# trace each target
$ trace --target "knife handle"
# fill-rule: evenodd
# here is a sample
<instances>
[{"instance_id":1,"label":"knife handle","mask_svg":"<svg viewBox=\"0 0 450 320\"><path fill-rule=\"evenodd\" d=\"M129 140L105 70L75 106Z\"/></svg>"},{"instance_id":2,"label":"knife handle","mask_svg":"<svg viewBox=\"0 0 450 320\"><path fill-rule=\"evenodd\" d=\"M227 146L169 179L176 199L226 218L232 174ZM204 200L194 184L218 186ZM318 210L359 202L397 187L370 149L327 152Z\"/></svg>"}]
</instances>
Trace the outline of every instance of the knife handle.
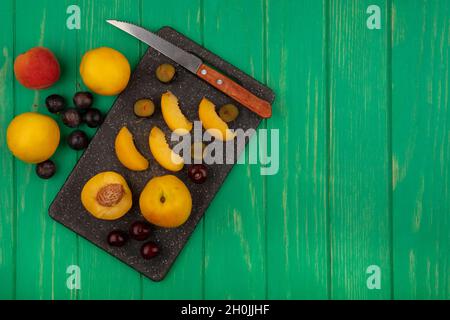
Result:
<instances>
[{"instance_id":1,"label":"knife handle","mask_svg":"<svg viewBox=\"0 0 450 320\"><path fill-rule=\"evenodd\" d=\"M210 67L204 64L202 64L198 70L197 75L204 80L216 88L240 103L263 118L271 118L272 110L270 103L256 96L229 78Z\"/></svg>"}]
</instances>

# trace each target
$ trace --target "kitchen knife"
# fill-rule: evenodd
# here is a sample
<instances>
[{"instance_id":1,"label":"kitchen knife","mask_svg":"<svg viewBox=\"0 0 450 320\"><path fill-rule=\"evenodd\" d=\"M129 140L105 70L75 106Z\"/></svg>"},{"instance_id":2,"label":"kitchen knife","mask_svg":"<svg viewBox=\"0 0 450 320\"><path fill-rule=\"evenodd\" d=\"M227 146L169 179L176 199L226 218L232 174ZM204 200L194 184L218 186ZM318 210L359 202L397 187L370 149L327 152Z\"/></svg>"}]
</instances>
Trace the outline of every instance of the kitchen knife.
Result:
<instances>
[{"instance_id":1,"label":"kitchen knife","mask_svg":"<svg viewBox=\"0 0 450 320\"><path fill-rule=\"evenodd\" d=\"M107 22L120 29L126 32L145 43L204 80L225 94L232 98L263 118L267 118L271 117L272 109L270 103L256 96L229 78L212 68L208 66L198 57L183 50L153 33L141 27L130 23L114 20L107 20Z\"/></svg>"}]
</instances>

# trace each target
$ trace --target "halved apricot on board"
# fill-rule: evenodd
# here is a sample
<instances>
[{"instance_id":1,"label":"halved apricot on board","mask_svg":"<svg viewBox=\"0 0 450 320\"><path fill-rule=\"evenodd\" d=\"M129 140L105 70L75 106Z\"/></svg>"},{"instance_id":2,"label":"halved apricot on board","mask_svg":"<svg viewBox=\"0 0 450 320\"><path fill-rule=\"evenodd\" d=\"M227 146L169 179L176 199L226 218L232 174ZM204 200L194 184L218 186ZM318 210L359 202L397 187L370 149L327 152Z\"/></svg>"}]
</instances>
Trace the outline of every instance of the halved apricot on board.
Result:
<instances>
[{"instance_id":1,"label":"halved apricot on board","mask_svg":"<svg viewBox=\"0 0 450 320\"><path fill-rule=\"evenodd\" d=\"M148 161L137 149L134 143L132 134L126 127L122 127L116 137L115 142L115 150L117 157L122 164L127 168L134 171L142 171L147 169L149 165Z\"/></svg>"},{"instance_id":2,"label":"halved apricot on board","mask_svg":"<svg viewBox=\"0 0 450 320\"><path fill-rule=\"evenodd\" d=\"M128 212L132 206L132 193L125 179L118 173L111 171L106 171L98 174L89 179L84 186L81 193L81 201L86 210L98 219L109 220L114 220L120 218Z\"/></svg>"},{"instance_id":3,"label":"halved apricot on board","mask_svg":"<svg viewBox=\"0 0 450 320\"><path fill-rule=\"evenodd\" d=\"M161 100L161 109L163 117L165 121L169 128L173 131L178 130L181 134L191 132L193 125L185 116L182 112L179 105L177 97L169 91L162 95Z\"/></svg>"},{"instance_id":4,"label":"halved apricot on board","mask_svg":"<svg viewBox=\"0 0 450 320\"><path fill-rule=\"evenodd\" d=\"M151 152L155 159L160 165L166 169L174 172L179 171L183 168L184 164L183 158L174 152L167 143L166 138L162 130L155 126L151 130L149 137L149 144Z\"/></svg>"},{"instance_id":5,"label":"halved apricot on board","mask_svg":"<svg viewBox=\"0 0 450 320\"><path fill-rule=\"evenodd\" d=\"M234 133L229 130L227 123L222 120L217 113L215 109L215 105L211 101L204 97L199 104L199 118L202 124L206 131L217 139L224 141L232 140L235 136Z\"/></svg>"}]
</instances>

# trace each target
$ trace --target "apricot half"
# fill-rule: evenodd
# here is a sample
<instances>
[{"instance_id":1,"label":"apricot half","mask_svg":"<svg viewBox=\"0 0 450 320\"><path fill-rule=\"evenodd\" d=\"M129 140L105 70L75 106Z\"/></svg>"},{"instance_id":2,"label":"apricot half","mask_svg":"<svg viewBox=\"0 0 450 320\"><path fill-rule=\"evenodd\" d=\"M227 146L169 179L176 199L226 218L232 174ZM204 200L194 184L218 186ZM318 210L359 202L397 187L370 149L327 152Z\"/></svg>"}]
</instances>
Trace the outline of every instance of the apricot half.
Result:
<instances>
[{"instance_id":1,"label":"apricot half","mask_svg":"<svg viewBox=\"0 0 450 320\"><path fill-rule=\"evenodd\" d=\"M109 220L114 220L120 218L128 212L132 206L132 193L125 179L118 173L111 171L106 171L98 174L89 179L84 186L81 193L81 201L86 210L98 219Z\"/></svg>"},{"instance_id":2,"label":"apricot half","mask_svg":"<svg viewBox=\"0 0 450 320\"><path fill-rule=\"evenodd\" d=\"M190 192L184 183L178 178L172 175L164 175L166 176L155 177L150 180L145 187L142 192L139 199L140 209L144 217L151 223L161 227L173 228L182 225L189 218L192 208L192 200Z\"/></svg>"},{"instance_id":3,"label":"apricot half","mask_svg":"<svg viewBox=\"0 0 450 320\"><path fill-rule=\"evenodd\" d=\"M184 162L183 158L174 152L170 147L167 142L164 134L162 130L155 126L152 129L149 136L149 144L151 152L157 162L163 167L168 170L176 172L181 170L184 166Z\"/></svg>"},{"instance_id":4,"label":"apricot half","mask_svg":"<svg viewBox=\"0 0 450 320\"><path fill-rule=\"evenodd\" d=\"M229 130L227 123L222 120L219 116L215 110L215 105L209 100L207 98L203 98L199 105L199 118L202 124L206 131L217 139L224 141L232 140L235 137L234 133Z\"/></svg>"},{"instance_id":5,"label":"apricot half","mask_svg":"<svg viewBox=\"0 0 450 320\"><path fill-rule=\"evenodd\" d=\"M142 171L147 169L149 165L148 161L137 149L134 143L132 134L126 127L122 127L116 137L115 142L115 149L117 157L122 164L127 168L134 171Z\"/></svg>"},{"instance_id":6,"label":"apricot half","mask_svg":"<svg viewBox=\"0 0 450 320\"><path fill-rule=\"evenodd\" d=\"M181 133L187 133L191 131L193 126L192 122L189 121L182 112L179 105L177 97L169 91L162 95L161 100L161 109L163 117L165 121L169 128L173 131L177 130Z\"/></svg>"}]
</instances>

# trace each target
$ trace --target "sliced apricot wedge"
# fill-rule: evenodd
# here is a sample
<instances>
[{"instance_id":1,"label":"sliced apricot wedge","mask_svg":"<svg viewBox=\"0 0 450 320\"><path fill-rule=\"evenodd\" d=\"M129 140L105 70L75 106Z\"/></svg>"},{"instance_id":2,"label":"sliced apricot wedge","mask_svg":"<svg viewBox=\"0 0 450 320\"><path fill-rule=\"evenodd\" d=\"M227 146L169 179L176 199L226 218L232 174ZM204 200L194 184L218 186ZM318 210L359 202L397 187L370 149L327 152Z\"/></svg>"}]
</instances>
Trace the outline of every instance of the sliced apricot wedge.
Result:
<instances>
[{"instance_id":1,"label":"sliced apricot wedge","mask_svg":"<svg viewBox=\"0 0 450 320\"><path fill-rule=\"evenodd\" d=\"M149 143L150 149L152 154L155 159L161 166L170 171L176 172L181 170L184 165L184 161L182 157L177 154L172 150L168 144L164 132L156 126L151 129L149 136Z\"/></svg>"},{"instance_id":2,"label":"sliced apricot wedge","mask_svg":"<svg viewBox=\"0 0 450 320\"><path fill-rule=\"evenodd\" d=\"M192 122L189 121L182 112L179 105L177 97L169 91L162 95L161 100L161 109L163 117L165 121L168 126L172 131L176 131L185 134L191 131L193 126Z\"/></svg>"},{"instance_id":3,"label":"sliced apricot wedge","mask_svg":"<svg viewBox=\"0 0 450 320\"><path fill-rule=\"evenodd\" d=\"M147 169L149 165L148 160L139 152L134 143L132 134L126 127L122 127L116 137L115 142L115 150L117 157L121 163L123 165L127 168L134 171L142 171Z\"/></svg>"},{"instance_id":4,"label":"sliced apricot wedge","mask_svg":"<svg viewBox=\"0 0 450 320\"><path fill-rule=\"evenodd\" d=\"M206 131L217 139L224 141L232 140L236 136L228 127L227 123L222 120L217 113L215 109L215 105L211 101L204 97L199 104L199 118L202 124Z\"/></svg>"}]
</instances>

